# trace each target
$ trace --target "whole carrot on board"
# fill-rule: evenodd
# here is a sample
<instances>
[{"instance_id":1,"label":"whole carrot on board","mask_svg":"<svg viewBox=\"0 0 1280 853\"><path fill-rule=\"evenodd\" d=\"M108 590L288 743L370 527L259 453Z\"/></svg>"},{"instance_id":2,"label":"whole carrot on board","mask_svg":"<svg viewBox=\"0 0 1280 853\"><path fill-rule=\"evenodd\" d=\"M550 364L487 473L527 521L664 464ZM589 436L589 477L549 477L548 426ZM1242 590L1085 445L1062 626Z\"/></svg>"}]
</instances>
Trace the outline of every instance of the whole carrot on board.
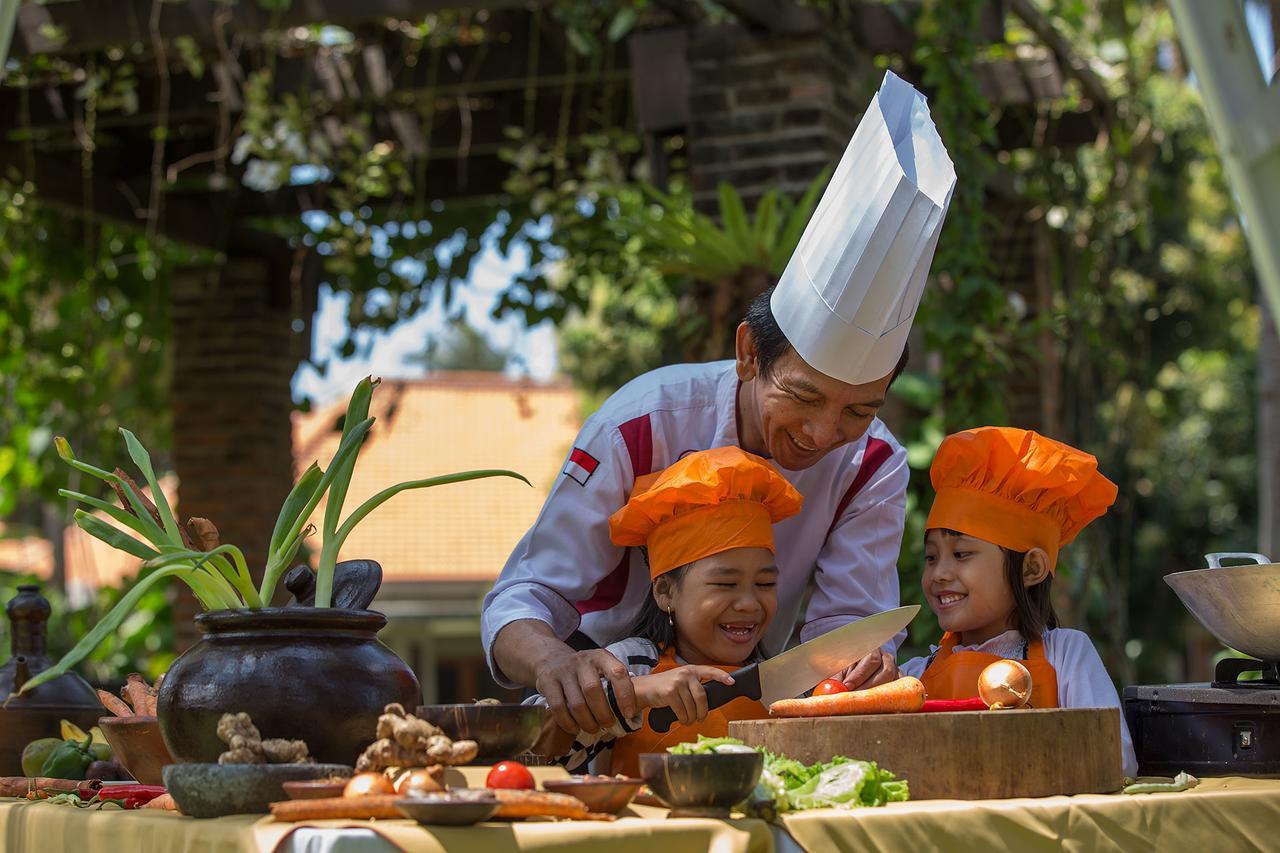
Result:
<instances>
[{"instance_id":1,"label":"whole carrot on board","mask_svg":"<svg viewBox=\"0 0 1280 853\"><path fill-rule=\"evenodd\" d=\"M918 678L906 676L889 683L864 690L858 690L804 698L779 700L769 706L770 715L777 717L809 717L866 714L915 712L920 710L925 700L925 688Z\"/></svg>"}]
</instances>

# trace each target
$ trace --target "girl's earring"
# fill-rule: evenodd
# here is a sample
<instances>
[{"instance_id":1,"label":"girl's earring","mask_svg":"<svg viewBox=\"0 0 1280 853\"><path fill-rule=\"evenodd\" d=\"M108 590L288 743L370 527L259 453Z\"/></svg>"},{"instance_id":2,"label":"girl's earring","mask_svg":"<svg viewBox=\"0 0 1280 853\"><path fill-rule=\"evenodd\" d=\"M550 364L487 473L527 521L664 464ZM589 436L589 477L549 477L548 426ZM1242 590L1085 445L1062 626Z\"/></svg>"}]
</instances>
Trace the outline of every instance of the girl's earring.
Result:
<instances>
[{"instance_id":1,"label":"girl's earring","mask_svg":"<svg viewBox=\"0 0 1280 853\"><path fill-rule=\"evenodd\" d=\"M668 611L668 616L669 626L674 629L674 621L671 607L669 604Z\"/></svg>"}]
</instances>

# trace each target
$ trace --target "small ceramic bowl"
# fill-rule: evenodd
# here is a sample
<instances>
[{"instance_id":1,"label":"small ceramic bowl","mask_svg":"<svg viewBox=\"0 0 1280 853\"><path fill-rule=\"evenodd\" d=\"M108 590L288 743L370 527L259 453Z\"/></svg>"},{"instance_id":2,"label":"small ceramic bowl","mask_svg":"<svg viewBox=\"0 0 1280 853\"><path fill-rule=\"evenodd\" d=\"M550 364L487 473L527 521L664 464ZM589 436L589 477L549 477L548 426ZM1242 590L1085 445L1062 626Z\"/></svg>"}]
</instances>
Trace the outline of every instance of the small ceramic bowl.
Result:
<instances>
[{"instance_id":1,"label":"small ceramic bowl","mask_svg":"<svg viewBox=\"0 0 1280 853\"><path fill-rule=\"evenodd\" d=\"M156 716L131 716L127 717L101 717L98 723L115 757L138 783L149 785L162 785L162 768L175 762L163 740Z\"/></svg>"},{"instance_id":2,"label":"small ceramic bowl","mask_svg":"<svg viewBox=\"0 0 1280 853\"><path fill-rule=\"evenodd\" d=\"M233 814L266 814L270 803L286 799L283 783L288 782L352 776L353 767L332 764L234 764L195 763L169 765L162 770L163 783L183 814L199 818L218 817Z\"/></svg>"},{"instance_id":3,"label":"small ceramic bowl","mask_svg":"<svg viewBox=\"0 0 1280 853\"><path fill-rule=\"evenodd\" d=\"M763 755L757 752L681 755L666 753L646 753L638 756L641 775L654 793L671 807L671 817L728 817L730 808L745 799L756 785L763 768Z\"/></svg>"},{"instance_id":4,"label":"small ceramic bowl","mask_svg":"<svg viewBox=\"0 0 1280 853\"><path fill-rule=\"evenodd\" d=\"M543 789L549 792L567 794L576 798L583 802L592 813L616 814L628 806L644 783L642 779L572 779L548 779L542 782Z\"/></svg>"},{"instance_id":5,"label":"small ceramic bowl","mask_svg":"<svg viewBox=\"0 0 1280 853\"><path fill-rule=\"evenodd\" d=\"M419 797L399 799L395 803L396 807L408 817L423 825L471 825L491 817L499 806L498 800L486 791L425 794Z\"/></svg>"},{"instance_id":6,"label":"small ceramic bowl","mask_svg":"<svg viewBox=\"0 0 1280 853\"><path fill-rule=\"evenodd\" d=\"M335 778L331 779L323 779L288 781L282 783L283 791L292 799L313 799L341 797L348 782L347 778Z\"/></svg>"},{"instance_id":7,"label":"small ceramic bowl","mask_svg":"<svg viewBox=\"0 0 1280 853\"><path fill-rule=\"evenodd\" d=\"M546 707L508 703L483 704L424 705L417 708L415 715L439 727L453 740L475 740L480 752L472 763L482 765L513 758L527 751L538 739L548 712Z\"/></svg>"}]
</instances>

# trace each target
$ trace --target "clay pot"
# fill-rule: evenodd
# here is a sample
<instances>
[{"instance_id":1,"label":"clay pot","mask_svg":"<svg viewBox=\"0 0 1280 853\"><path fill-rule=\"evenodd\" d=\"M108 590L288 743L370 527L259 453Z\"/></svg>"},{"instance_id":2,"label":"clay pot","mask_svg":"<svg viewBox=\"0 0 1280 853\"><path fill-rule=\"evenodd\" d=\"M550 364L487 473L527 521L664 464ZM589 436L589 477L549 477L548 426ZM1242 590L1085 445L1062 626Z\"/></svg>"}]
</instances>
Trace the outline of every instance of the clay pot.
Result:
<instances>
[{"instance_id":1,"label":"clay pot","mask_svg":"<svg viewBox=\"0 0 1280 853\"><path fill-rule=\"evenodd\" d=\"M412 709L422 699L419 684L411 669L376 637L387 620L383 614L365 610L297 608L205 612L194 620L205 632L203 639L176 660L163 680L158 699L158 716L164 740L177 763L214 763L226 748L216 735L217 722L223 713L248 712L263 738L303 739L317 762L350 765L374 738L377 720L385 705L395 702Z\"/></svg>"},{"instance_id":2,"label":"clay pot","mask_svg":"<svg viewBox=\"0 0 1280 853\"><path fill-rule=\"evenodd\" d=\"M17 595L6 604L5 612L10 622L12 657L0 667L0 762L0 776L22 776L21 755L27 744L36 739L60 736L60 720L66 719L87 731L104 712L93 688L75 672L66 673L28 692L5 701L11 692L16 691L29 679L52 665L45 651L47 624L51 611L50 603L39 593L39 585L19 585Z\"/></svg>"}]
</instances>

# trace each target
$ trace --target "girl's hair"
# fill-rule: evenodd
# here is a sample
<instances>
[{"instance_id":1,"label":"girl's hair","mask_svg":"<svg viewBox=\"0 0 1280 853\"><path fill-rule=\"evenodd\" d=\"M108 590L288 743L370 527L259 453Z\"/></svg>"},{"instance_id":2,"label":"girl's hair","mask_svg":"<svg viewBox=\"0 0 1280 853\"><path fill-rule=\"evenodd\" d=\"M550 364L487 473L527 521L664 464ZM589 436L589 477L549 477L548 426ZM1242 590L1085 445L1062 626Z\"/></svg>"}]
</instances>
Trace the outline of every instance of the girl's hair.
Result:
<instances>
[{"instance_id":1,"label":"girl's hair","mask_svg":"<svg viewBox=\"0 0 1280 853\"><path fill-rule=\"evenodd\" d=\"M654 597L651 588L648 593L638 616L626 636L645 638L654 643L661 652L673 647L676 639L674 628L669 614L661 609ZM688 569L687 565L670 571L664 574L672 584L678 587Z\"/></svg>"},{"instance_id":2,"label":"girl's hair","mask_svg":"<svg viewBox=\"0 0 1280 853\"><path fill-rule=\"evenodd\" d=\"M1022 581L1022 574L1027 552L1020 552L998 545L1004 557L1006 581L1011 588L1015 604L1014 620L1016 629L1028 640L1040 639L1046 629L1058 628L1059 621L1051 601L1052 574L1047 574L1044 580L1028 588ZM949 537L966 535L959 531L943 528L940 533Z\"/></svg>"}]
</instances>

